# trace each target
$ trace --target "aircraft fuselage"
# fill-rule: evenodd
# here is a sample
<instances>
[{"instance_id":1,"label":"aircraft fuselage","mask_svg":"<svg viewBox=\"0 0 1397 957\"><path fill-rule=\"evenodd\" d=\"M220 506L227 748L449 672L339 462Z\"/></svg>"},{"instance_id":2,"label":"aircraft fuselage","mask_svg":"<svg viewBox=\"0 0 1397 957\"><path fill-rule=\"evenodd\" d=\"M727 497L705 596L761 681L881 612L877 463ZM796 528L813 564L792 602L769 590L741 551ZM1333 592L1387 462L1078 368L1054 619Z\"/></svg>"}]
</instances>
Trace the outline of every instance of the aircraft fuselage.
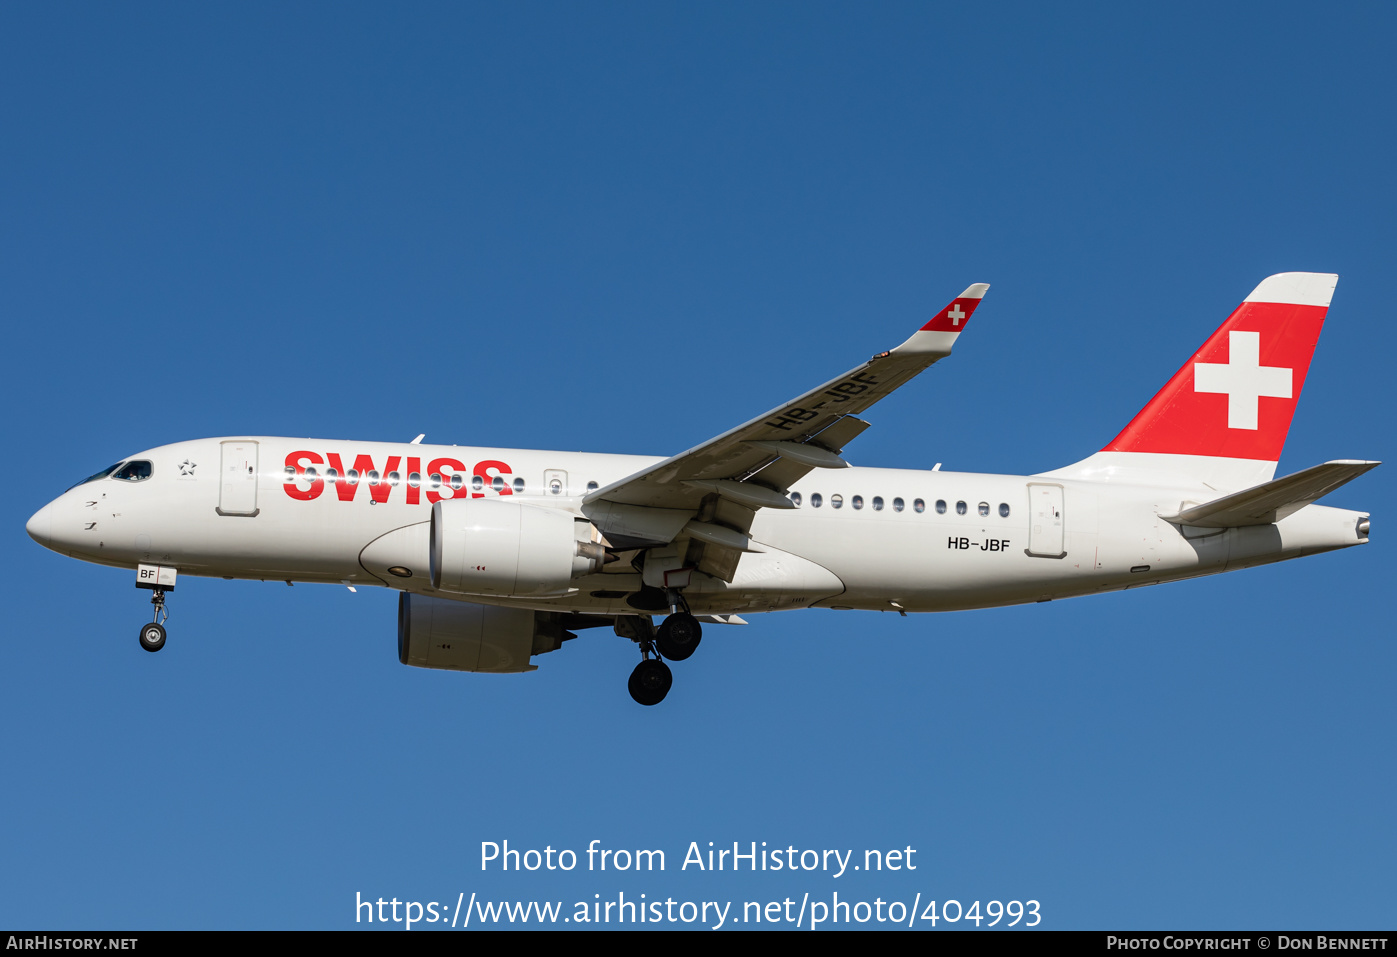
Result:
<instances>
[{"instance_id":1,"label":"aircraft fuselage","mask_svg":"<svg viewBox=\"0 0 1397 957\"><path fill-rule=\"evenodd\" d=\"M1180 526L1160 518L1218 493L1187 480L1171 485L1092 481L1056 473L1027 476L851 467L815 470L790 488L798 509L758 511L750 531L752 550L743 555L731 582L698 573L684 591L694 614L730 614L816 606L914 612L979 608L1076 596L1210 574L1367 542L1367 514L1311 504L1276 523L1224 529ZM494 499L588 515L585 495L659 461L659 457L267 437L182 441L123 459L151 463L148 476L131 479L110 475L75 486L37 513L28 525L31 535L54 551L91 562L133 569L140 563L177 566L181 575L380 586L431 595L427 533L435 501ZM453 596L503 605L607 615L633 615L647 610L633 602L645 585L641 569L624 560L575 580L567 595L534 598Z\"/></svg>"}]
</instances>

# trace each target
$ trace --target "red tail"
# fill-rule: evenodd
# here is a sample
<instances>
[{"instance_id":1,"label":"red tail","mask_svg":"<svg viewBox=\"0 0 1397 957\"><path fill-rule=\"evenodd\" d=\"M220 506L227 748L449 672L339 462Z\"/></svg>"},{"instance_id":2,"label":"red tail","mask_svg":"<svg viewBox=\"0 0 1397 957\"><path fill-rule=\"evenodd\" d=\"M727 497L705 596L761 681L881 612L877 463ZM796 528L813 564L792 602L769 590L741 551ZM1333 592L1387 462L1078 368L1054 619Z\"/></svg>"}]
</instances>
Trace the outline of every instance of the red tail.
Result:
<instances>
[{"instance_id":1,"label":"red tail","mask_svg":"<svg viewBox=\"0 0 1397 957\"><path fill-rule=\"evenodd\" d=\"M1267 277L1129 424L1103 451L1113 452L1158 453L1278 461L1338 277L1332 274L1286 273Z\"/></svg>"}]
</instances>

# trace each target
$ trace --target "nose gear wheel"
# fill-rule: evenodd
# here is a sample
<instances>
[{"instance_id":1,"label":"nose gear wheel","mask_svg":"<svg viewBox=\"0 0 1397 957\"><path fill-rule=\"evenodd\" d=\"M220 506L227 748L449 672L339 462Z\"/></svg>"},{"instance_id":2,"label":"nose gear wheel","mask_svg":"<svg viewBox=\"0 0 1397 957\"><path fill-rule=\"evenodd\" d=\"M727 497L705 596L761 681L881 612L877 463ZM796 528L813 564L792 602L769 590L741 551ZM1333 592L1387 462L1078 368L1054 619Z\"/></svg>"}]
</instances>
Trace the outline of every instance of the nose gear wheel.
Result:
<instances>
[{"instance_id":1,"label":"nose gear wheel","mask_svg":"<svg viewBox=\"0 0 1397 957\"><path fill-rule=\"evenodd\" d=\"M139 636L139 642L142 648L149 652L158 652L165 646L167 636L164 627L157 622L151 622L141 628Z\"/></svg>"}]
</instances>

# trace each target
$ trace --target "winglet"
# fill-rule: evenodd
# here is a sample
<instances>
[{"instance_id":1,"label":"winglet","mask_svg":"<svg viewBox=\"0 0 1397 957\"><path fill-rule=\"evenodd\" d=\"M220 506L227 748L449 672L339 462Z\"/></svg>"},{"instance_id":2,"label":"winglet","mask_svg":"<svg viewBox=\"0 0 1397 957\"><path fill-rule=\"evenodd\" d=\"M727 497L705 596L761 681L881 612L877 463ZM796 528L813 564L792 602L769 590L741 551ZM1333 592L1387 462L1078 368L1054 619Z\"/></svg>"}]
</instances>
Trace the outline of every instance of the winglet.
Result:
<instances>
[{"instance_id":1,"label":"winglet","mask_svg":"<svg viewBox=\"0 0 1397 957\"><path fill-rule=\"evenodd\" d=\"M990 286L985 283L973 283L905 342L890 352L894 355L933 354L949 354L956 339L966 326Z\"/></svg>"}]
</instances>

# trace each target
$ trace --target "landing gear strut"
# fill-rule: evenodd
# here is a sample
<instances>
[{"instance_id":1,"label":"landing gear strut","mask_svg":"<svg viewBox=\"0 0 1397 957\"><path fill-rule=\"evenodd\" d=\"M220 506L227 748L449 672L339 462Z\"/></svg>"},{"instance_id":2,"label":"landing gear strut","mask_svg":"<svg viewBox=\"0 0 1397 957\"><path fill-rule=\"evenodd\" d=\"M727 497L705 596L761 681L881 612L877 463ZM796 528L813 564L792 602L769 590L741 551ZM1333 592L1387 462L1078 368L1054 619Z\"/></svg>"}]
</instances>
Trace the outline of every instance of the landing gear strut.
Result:
<instances>
[{"instance_id":1,"label":"landing gear strut","mask_svg":"<svg viewBox=\"0 0 1397 957\"><path fill-rule=\"evenodd\" d=\"M165 590L157 587L153 591L151 602L155 608L153 621L141 627L139 635L139 642L141 647L148 652L158 652L165 646L167 634L162 622L168 619L168 612L165 607Z\"/></svg>"},{"instance_id":2,"label":"landing gear strut","mask_svg":"<svg viewBox=\"0 0 1397 957\"><path fill-rule=\"evenodd\" d=\"M655 637L655 642L661 655L672 661L685 660L693 654L701 640L701 627L696 617L691 614L688 604L678 588L668 588L666 594L671 614L662 622Z\"/></svg>"},{"instance_id":3,"label":"landing gear strut","mask_svg":"<svg viewBox=\"0 0 1397 957\"><path fill-rule=\"evenodd\" d=\"M140 647L149 652L159 652L166 644L166 631L163 624L168 618L165 602L166 592L174 590L177 578L177 569L173 567L143 564L138 564L136 587L151 590L152 594L151 600L154 610L152 621L141 628L139 635Z\"/></svg>"},{"instance_id":4,"label":"landing gear strut","mask_svg":"<svg viewBox=\"0 0 1397 957\"><path fill-rule=\"evenodd\" d=\"M637 703L648 706L656 705L665 698L672 684L672 675L667 665L660 659L655 647L654 627L649 616L621 616L614 621L617 634L635 641L640 647L642 659L633 671L628 682L628 689L632 697Z\"/></svg>"}]
</instances>

